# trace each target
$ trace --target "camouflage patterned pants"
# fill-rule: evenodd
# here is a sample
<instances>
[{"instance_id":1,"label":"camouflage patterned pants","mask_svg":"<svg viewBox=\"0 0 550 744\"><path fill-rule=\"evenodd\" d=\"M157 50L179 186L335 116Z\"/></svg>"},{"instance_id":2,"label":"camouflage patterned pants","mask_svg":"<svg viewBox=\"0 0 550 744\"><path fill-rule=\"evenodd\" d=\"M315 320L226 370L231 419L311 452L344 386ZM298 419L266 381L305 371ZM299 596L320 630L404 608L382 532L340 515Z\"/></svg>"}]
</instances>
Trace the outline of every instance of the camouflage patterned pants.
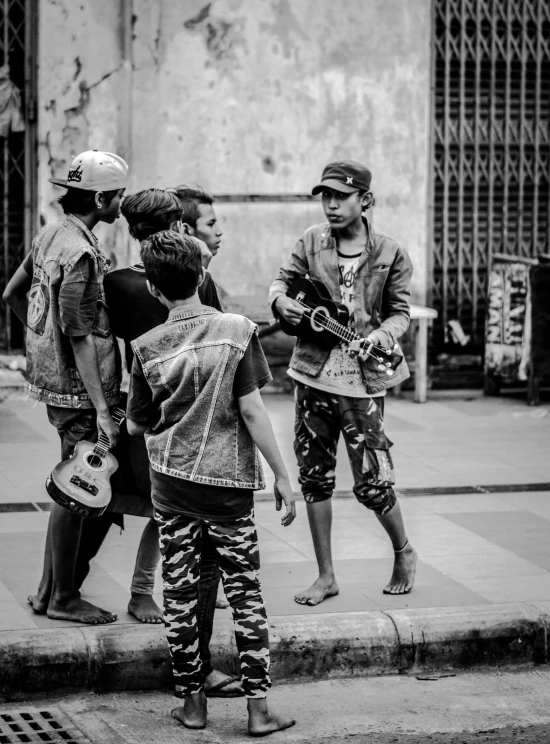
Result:
<instances>
[{"instance_id":1,"label":"camouflage patterned pants","mask_svg":"<svg viewBox=\"0 0 550 744\"><path fill-rule=\"evenodd\" d=\"M240 661L243 687L247 698L264 698L271 684L269 674L270 661L267 616L262 596L259 575L259 551L253 510L244 517L230 522L216 523L180 515L173 516L157 511L155 516L159 526L163 579L164 617L176 684L176 694L183 696L198 692L203 689L204 677L201 667L196 611L197 607L201 554L201 532L203 524L218 555L226 597L232 608L236 640Z\"/></svg>"},{"instance_id":2,"label":"camouflage patterned pants","mask_svg":"<svg viewBox=\"0 0 550 744\"><path fill-rule=\"evenodd\" d=\"M393 487L394 481L393 466L389 450L392 444L385 434L383 420L383 398L356 398L333 394L296 382L296 408L294 448L299 467L299 478L305 502L313 503L330 499L334 490L337 447L340 432L343 434L354 479L354 493L359 502L381 516L391 510L397 501Z\"/></svg>"}]
</instances>

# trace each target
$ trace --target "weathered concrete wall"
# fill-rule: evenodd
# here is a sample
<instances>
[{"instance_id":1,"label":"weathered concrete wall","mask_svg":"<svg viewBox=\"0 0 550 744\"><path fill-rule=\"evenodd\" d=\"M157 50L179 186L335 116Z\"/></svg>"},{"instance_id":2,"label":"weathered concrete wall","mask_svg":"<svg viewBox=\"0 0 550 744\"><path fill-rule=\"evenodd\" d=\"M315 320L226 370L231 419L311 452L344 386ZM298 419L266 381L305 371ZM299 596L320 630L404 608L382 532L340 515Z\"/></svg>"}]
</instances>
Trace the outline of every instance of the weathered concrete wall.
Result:
<instances>
[{"instance_id":1,"label":"weathered concrete wall","mask_svg":"<svg viewBox=\"0 0 550 744\"><path fill-rule=\"evenodd\" d=\"M404 242L413 255L416 270L414 295L422 299L426 280L430 39L430 0L347 0L338 4L324 0L224 0L173 3L168 0L135 0L134 106L148 121L133 128L133 162L136 185L196 182L215 193L281 193L309 191L327 161L341 156L360 160L370 165L378 204L375 219L378 227ZM235 205L222 208L226 232L225 249L213 269L237 291L263 292L276 266L296 237L286 233L288 225L308 224L312 209L301 204L283 204L273 208L266 224L264 206L244 205L237 218ZM251 277L249 252L254 251L256 272ZM157 118L144 116L157 110Z\"/></svg>"},{"instance_id":2,"label":"weathered concrete wall","mask_svg":"<svg viewBox=\"0 0 550 744\"><path fill-rule=\"evenodd\" d=\"M121 103L125 101L124 92L128 77L122 57L121 5L114 0L96 0L84 3L76 3L69 0L41 0L39 10L39 213L41 222L57 219L61 212L56 200L64 191L47 181L53 175L64 177L73 156L87 149L97 149L117 152L124 156L128 155L125 143L121 141ZM114 251L117 241L121 250L125 228L121 221L114 230L112 226L98 226L96 231L110 252Z\"/></svg>"},{"instance_id":3,"label":"weathered concrete wall","mask_svg":"<svg viewBox=\"0 0 550 744\"><path fill-rule=\"evenodd\" d=\"M204 0L133 0L131 171L131 189L184 182L198 183L213 193L277 193L308 192L328 160L343 157L361 160L371 167L377 203L374 219L377 227L401 240L411 252L415 265L414 295L422 300L426 284L428 172L429 160L430 0L347 0L336 4L327 0ZM83 9L66 1L42 0L41 207L47 216L51 210L52 190L44 182L52 167L58 170L62 159L84 147L119 148L122 138L120 100L131 80L121 64L119 2L95 0ZM278 265L304 227L323 218L320 207L303 203L218 205L225 232L225 244L213 268L230 292L263 294ZM127 241L119 234L117 251L120 262L126 258Z\"/></svg>"}]
</instances>

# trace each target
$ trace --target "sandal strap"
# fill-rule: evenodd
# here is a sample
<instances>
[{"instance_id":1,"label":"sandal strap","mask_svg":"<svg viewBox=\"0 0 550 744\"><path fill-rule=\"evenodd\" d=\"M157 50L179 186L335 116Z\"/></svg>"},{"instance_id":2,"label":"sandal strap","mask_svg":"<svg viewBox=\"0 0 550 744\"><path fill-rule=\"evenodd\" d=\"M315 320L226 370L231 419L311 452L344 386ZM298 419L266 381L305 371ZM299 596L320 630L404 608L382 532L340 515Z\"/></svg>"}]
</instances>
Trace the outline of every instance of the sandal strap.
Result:
<instances>
[{"instance_id":1,"label":"sandal strap","mask_svg":"<svg viewBox=\"0 0 550 744\"><path fill-rule=\"evenodd\" d=\"M204 688L205 693L211 693L209 692L220 690L226 687L233 682L240 681L241 677L233 675L228 677L220 682L213 685L209 687Z\"/></svg>"}]
</instances>

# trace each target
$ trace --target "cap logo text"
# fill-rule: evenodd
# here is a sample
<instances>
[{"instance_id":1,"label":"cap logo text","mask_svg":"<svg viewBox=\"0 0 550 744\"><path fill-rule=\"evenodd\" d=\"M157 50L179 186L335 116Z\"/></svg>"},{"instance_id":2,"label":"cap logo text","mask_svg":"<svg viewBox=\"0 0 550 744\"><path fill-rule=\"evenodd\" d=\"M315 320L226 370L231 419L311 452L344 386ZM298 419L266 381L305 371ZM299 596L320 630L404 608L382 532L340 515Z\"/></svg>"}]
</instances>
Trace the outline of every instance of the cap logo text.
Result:
<instances>
[{"instance_id":1,"label":"cap logo text","mask_svg":"<svg viewBox=\"0 0 550 744\"><path fill-rule=\"evenodd\" d=\"M69 171L67 181L74 181L79 182L82 180L83 170L78 167L74 169Z\"/></svg>"},{"instance_id":2,"label":"cap logo text","mask_svg":"<svg viewBox=\"0 0 550 744\"><path fill-rule=\"evenodd\" d=\"M353 184L353 178L348 176L347 178L346 176L346 184Z\"/></svg>"}]
</instances>

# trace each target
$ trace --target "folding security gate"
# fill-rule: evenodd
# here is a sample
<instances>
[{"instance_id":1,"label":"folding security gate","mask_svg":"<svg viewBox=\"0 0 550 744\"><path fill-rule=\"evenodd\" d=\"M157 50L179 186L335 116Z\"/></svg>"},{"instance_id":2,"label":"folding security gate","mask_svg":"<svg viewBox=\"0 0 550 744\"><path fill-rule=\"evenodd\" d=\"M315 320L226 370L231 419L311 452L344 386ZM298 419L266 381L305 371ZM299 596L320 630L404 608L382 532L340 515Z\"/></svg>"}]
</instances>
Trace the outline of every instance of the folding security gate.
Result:
<instances>
[{"instance_id":1,"label":"folding security gate","mask_svg":"<svg viewBox=\"0 0 550 744\"><path fill-rule=\"evenodd\" d=\"M486 307L488 266L494 253L528 256L549 252L550 102L550 0L434 0L433 55L434 96L433 107L433 304L440 313L433 342L436 350L446 341L447 321L457 319L475 344L482 344Z\"/></svg>"},{"instance_id":2,"label":"folding security gate","mask_svg":"<svg viewBox=\"0 0 550 744\"><path fill-rule=\"evenodd\" d=\"M0 0L0 65L9 65L9 77L21 94L23 119L25 123L25 132L11 131L4 137L0 137L0 293L30 247L30 239L36 228L36 81L35 66L36 52L37 0ZM23 342L22 326L0 302L0 349L9 350L21 347Z\"/></svg>"}]
</instances>

